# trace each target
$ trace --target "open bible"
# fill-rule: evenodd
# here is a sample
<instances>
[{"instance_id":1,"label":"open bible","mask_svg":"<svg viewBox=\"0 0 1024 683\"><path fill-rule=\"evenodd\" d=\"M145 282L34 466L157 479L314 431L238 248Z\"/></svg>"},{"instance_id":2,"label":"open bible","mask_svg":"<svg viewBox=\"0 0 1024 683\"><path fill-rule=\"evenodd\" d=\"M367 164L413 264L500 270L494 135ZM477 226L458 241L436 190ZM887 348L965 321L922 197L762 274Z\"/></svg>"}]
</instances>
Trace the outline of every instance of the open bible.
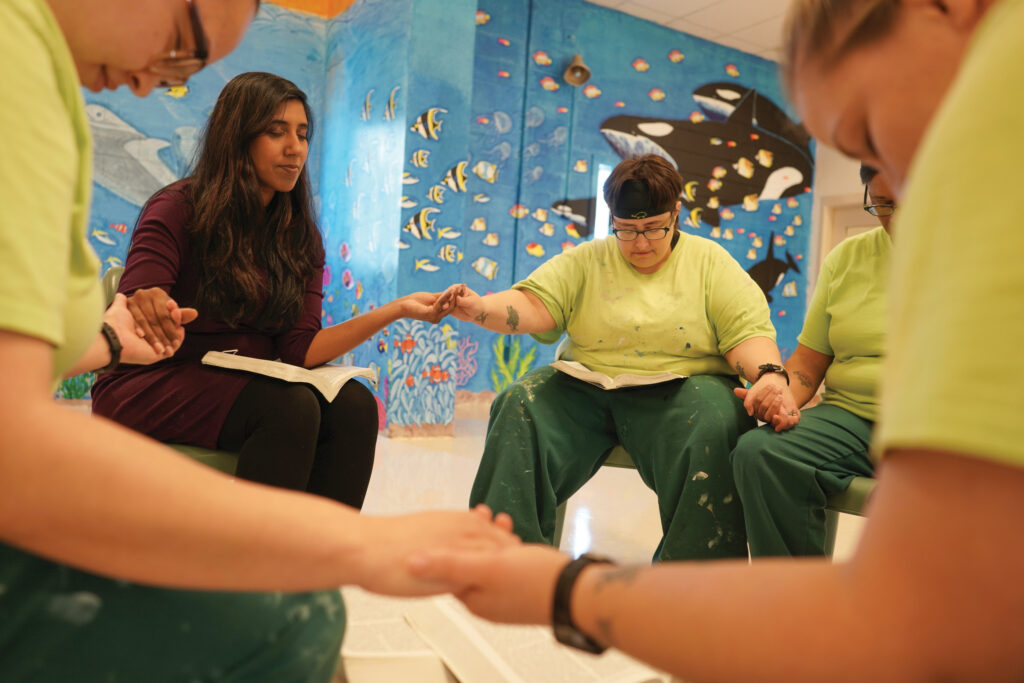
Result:
<instances>
[{"instance_id":1,"label":"open bible","mask_svg":"<svg viewBox=\"0 0 1024 683\"><path fill-rule=\"evenodd\" d=\"M377 380L376 373L371 369L357 366L323 365L309 369L277 361L273 361L244 356L231 352L209 351L202 358L202 364L259 374L285 381L308 384L318 390L327 401L332 401L346 382L355 377L363 377L369 379L375 386Z\"/></svg>"},{"instance_id":2,"label":"open bible","mask_svg":"<svg viewBox=\"0 0 1024 683\"><path fill-rule=\"evenodd\" d=\"M669 372L664 372L652 375L626 374L620 374L613 378L603 373L594 371L575 361L558 360L549 365L566 374L604 389L611 390L628 387L652 385L679 379L685 379L685 376Z\"/></svg>"}]
</instances>

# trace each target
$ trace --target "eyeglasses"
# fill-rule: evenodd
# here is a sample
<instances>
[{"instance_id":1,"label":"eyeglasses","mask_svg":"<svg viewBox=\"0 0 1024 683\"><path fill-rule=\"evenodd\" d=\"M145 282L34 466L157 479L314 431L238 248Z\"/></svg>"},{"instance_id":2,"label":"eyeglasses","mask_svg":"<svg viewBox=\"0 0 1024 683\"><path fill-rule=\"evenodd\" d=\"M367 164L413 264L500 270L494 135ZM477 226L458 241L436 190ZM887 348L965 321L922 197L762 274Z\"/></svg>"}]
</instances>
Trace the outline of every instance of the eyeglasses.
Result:
<instances>
[{"instance_id":1,"label":"eyeglasses","mask_svg":"<svg viewBox=\"0 0 1024 683\"><path fill-rule=\"evenodd\" d=\"M877 217L891 216L894 212L896 208L894 204L888 203L877 204L869 203L869 193L868 186L865 185L863 201L863 209L870 214Z\"/></svg>"},{"instance_id":2,"label":"eyeglasses","mask_svg":"<svg viewBox=\"0 0 1024 683\"><path fill-rule=\"evenodd\" d=\"M208 55L208 44L197 9L193 0L185 0L188 9L194 40L194 48L170 50L157 58L148 66L148 71L160 77L159 87L174 87L184 85L189 78L205 66Z\"/></svg>"},{"instance_id":3,"label":"eyeglasses","mask_svg":"<svg viewBox=\"0 0 1024 683\"><path fill-rule=\"evenodd\" d=\"M660 240L666 237L672 228L671 224L670 226L647 229L641 231L630 229L623 229L612 227L610 230L619 241L633 241L642 235L649 241L653 241Z\"/></svg>"}]
</instances>

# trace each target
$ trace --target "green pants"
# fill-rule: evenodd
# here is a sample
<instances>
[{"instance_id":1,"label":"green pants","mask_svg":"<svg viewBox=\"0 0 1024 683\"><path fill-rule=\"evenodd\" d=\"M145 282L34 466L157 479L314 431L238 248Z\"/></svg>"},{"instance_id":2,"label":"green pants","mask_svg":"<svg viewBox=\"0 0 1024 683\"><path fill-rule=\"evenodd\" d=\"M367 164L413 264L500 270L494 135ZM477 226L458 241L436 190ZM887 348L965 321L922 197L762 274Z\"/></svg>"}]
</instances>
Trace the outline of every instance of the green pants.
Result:
<instances>
[{"instance_id":1,"label":"green pants","mask_svg":"<svg viewBox=\"0 0 1024 683\"><path fill-rule=\"evenodd\" d=\"M739 490L746 519L746 529L752 557L775 556L811 556L824 554L826 500L829 495L846 490L853 477L873 477L874 467L867 455L873 423L836 406L820 405L804 411L800 421L793 429L776 434L768 425L746 433L739 441L731 457L736 483Z\"/></svg>"},{"instance_id":2,"label":"green pants","mask_svg":"<svg viewBox=\"0 0 1024 683\"><path fill-rule=\"evenodd\" d=\"M492 405L483 458L472 489L470 505L482 502L513 517L516 531L524 541L552 543L556 509L593 476L614 446L620 443L630 454L644 483L657 493L663 536L655 555L656 560L704 559L747 556L742 513L727 457L740 435L754 425L731 390L739 384L732 378L708 375L649 386L606 391L566 375L546 366L529 373L502 392Z\"/></svg>"},{"instance_id":3,"label":"green pants","mask_svg":"<svg viewBox=\"0 0 1024 683\"><path fill-rule=\"evenodd\" d=\"M112 580L64 567L0 544L0 681L62 683L218 682L329 683L336 667L345 625L345 612L338 590L298 594L183 591L153 588Z\"/></svg>"}]
</instances>

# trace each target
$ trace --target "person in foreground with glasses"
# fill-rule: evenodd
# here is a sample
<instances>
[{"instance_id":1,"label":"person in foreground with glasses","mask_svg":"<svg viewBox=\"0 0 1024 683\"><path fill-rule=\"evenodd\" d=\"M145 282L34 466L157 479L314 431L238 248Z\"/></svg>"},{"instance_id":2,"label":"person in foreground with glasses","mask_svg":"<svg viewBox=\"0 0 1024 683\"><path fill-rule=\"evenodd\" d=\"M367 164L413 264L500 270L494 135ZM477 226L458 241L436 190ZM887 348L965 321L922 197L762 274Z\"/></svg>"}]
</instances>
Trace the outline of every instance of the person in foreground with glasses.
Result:
<instances>
[{"instance_id":1,"label":"person in foreground with glasses","mask_svg":"<svg viewBox=\"0 0 1024 683\"><path fill-rule=\"evenodd\" d=\"M609 391L545 365L521 377L498 396L492 406L483 456L471 493L470 505L484 503L513 517L517 534L526 541L552 543L556 508L591 478L613 447L620 443L631 455L644 482L658 493L663 538L654 556L658 560L745 557L747 553L742 514L727 457L740 435L755 425L754 417L776 412L782 402L794 409L765 297L741 267L722 247L707 239L683 233L676 227L682 179L662 157L647 155L617 164L603 189L613 220L612 237L585 243L552 258L511 289L482 297L460 284L454 316L502 333L529 333L543 343L555 343L564 332L569 338L562 357L609 376L674 373L685 378ZM734 396L738 376L753 383L745 402Z\"/></svg>"},{"instance_id":2,"label":"person in foreground with glasses","mask_svg":"<svg viewBox=\"0 0 1024 683\"><path fill-rule=\"evenodd\" d=\"M793 383L792 390L796 404L802 407L813 399L823 381L825 390L820 404L803 411L799 424L790 430L777 433L766 425L742 435L731 457L745 518L751 557L824 555L825 549L825 504L828 496L846 490L854 476L873 477L874 469L868 451L878 411L878 389L884 355L885 318L892 244L890 221L896 205L891 189L873 168L861 166L861 178L865 186L864 210L877 217L882 226L843 241L825 257L795 350L785 364Z\"/></svg>"},{"instance_id":3,"label":"person in foreground with glasses","mask_svg":"<svg viewBox=\"0 0 1024 683\"><path fill-rule=\"evenodd\" d=\"M92 142L79 83L96 89L124 84L143 95L175 69L178 79L226 55L239 43L257 8L256 0L3 0L0 6L0 142L0 414L0 681L34 681L331 681L346 620L337 586L353 582L370 590L409 595L436 591L441 585L412 578L402 560L413 551L443 544L479 547L517 542L504 519L492 523L486 511L455 511L372 519L328 499L232 479L113 423L58 406L52 399L55 380L73 365L95 338L103 314L98 261L87 242ZM179 63L171 61L184 49L201 56ZM104 353L105 360L116 359L116 337Z\"/></svg>"}]
</instances>

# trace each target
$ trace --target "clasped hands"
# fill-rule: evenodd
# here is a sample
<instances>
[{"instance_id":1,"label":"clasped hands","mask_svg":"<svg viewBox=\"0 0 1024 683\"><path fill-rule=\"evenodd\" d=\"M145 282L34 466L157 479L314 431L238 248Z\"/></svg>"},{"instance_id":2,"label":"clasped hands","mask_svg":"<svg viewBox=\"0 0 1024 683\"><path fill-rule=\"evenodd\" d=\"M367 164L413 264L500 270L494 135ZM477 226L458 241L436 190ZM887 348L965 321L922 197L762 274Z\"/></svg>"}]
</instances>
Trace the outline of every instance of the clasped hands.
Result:
<instances>
[{"instance_id":1,"label":"clasped hands","mask_svg":"<svg viewBox=\"0 0 1024 683\"><path fill-rule=\"evenodd\" d=\"M748 388L737 388L733 391L743 402L744 408L748 414L772 426L776 432L785 431L795 426L800 420L801 412L784 377L780 374L767 373Z\"/></svg>"},{"instance_id":2,"label":"clasped hands","mask_svg":"<svg viewBox=\"0 0 1024 683\"><path fill-rule=\"evenodd\" d=\"M127 364L150 364L172 356L182 344L185 336L184 325L194 320L199 313L193 308L182 308L162 289L154 287L135 291L129 298L119 292L104 314L102 319L114 329L122 346L121 362Z\"/></svg>"}]
</instances>

